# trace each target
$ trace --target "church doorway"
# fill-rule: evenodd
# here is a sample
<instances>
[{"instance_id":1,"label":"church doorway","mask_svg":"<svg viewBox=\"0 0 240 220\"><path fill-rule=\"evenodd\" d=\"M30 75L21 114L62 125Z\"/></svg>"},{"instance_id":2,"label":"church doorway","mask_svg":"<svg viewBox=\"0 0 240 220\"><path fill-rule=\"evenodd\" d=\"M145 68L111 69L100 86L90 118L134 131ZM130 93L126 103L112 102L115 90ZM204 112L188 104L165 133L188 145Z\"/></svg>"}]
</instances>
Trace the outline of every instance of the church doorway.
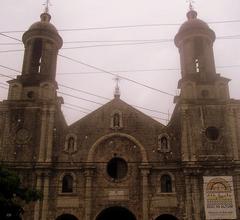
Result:
<instances>
[{"instance_id":1,"label":"church doorway","mask_svg":"<svg viewBox=\"0 0 240 220\"><path fill-rule=\"evenodd\" d=\"M96 220L136 220L135 216L127 209L123 207L115 206L116 207L111 207L103 210L97 217Z\"/></svg>"},{"instance_id":2,"label":"church doorway","mask_svg":"<svg viewBox=\"0 0 240 220\"><path fill-rule=\"evenodd\" d=\"M78 220L74 215L68 214L65 214L61 215L59 217L58 216L56 220Z\"/></svg>"},{"instance_id":3,"label":"church doorway","mask_svg":"<svg viewBox=\"0 0 240 220\"><path fill-rule=\"evenodd\" d=\"M154 220L178 220L175 216L167 214L162 214L164 215L161 215Z\"/></svg>"}]
</instances>

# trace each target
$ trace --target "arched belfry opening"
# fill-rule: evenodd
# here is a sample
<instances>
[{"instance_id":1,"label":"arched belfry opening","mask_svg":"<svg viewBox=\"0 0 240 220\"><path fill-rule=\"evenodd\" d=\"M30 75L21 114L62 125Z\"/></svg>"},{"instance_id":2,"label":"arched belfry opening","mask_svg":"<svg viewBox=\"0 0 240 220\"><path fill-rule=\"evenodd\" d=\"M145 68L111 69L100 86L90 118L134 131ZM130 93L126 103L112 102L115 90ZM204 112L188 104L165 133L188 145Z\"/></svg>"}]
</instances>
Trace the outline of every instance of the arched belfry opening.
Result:
<instances>
[{"instance_id":1,"label":"arched belfry opening","mask_svg":"<svg viewBox=\"0 0 240 220\"><path fill-rule=\"evenodd\" d=\"M168 214L164 214L159 216L154 220L178 220L175 216Z\"/></svg>"},{"instance_id":2,"label":"arched belfry opening","mask_svg":"<svg viewBox=\"0 0 240 220\"><path fill-rule=\"evenodd\" d=\"M78 220L78 218L73 215L69 214L64 214L59 216L55 219L58 220Z\"/></svg>"},{"instance_id":3,"label":"arched belfry opening","mask_svg":"<svg viewBox=\"0 0 240 220\"><path fill-rule=\"evenodd\" d=\"M96 218L96 220L136 220L136 218L132 212L131 212L126 208L118 206L113 206L115 207L110 207L105 209L101 212L100 213Z\"/></svg>"},{"instance_id":4,"label":"arched belfry opening","mask_svg":"<svg viewBox=\"0 0 240 220\"><path fill-rule=\"evenodd\" d=\"M50 22L51 18L50 14L44 13L40 15L41 20L32 24L28 30L24 33L22 38L25 48L23 64L22 73L25 77L36 78L41 78L44 82L44 80L48 81L49 80L55 80L57 59L58 51L62 46L63 41L57 30L55 26ZM41 75L36 77L36 74Z\"/></svg>"},{"instance_id":5,"label":"arched belfry opening","mask_svg":"<svg viewBox=\"0 0 240 220\"><path fill-rule=\"evenodd\" d=\"M41 67L42 56L43 48L43 42L42 42L43 40L39 38L36 38L33 43L32 60L32 69L31 73L40 73Z\"/></svg>"}]
</instances>

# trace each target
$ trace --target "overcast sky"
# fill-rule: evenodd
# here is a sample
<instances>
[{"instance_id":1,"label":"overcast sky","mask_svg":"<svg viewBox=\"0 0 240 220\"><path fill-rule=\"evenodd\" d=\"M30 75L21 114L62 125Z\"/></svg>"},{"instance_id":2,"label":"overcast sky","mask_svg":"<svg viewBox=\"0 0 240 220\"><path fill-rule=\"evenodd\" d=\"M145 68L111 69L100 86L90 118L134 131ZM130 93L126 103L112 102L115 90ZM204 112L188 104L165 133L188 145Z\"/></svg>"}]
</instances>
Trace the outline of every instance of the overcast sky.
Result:
<instances>
[{"instance_id":1,"label":"overcast sky","mask_svg":"<svg viewBox=\"0 0 240 220\"><path fill-rule=\"evenodd\" d=\"M51 21L56 27L65 42L60 54L133 80L174 95L177 93L177 83L180 78L179 61L179 53L172 40L177 32L181 23L185 22L189 4L184 0L67 0L52 0L50 10L52 17ZM232 79L230 86L231 98L240 99L239 85L240 81L240 22L225 22L240 20L240 0L195 0L195 8L198 13L198 18L208 22L210 27L215 31L217 38L214 45L215 59L218 73L225 77ZM96 69L91 68L69 60L59 56L58 60L57 77L58 84L67 86L112 99L115 85L114 76L103 72L96 73ZM43 10L44 0L2 0L0 10L0 32L17 31L26 31L31 24L39 20L39 16ZM174 108L173 97L123 79L120 81L121 99L134 106L138 106L171 114ZM85 116L85 112L93 111L101 105L85 101L65 95L58 94L64 98L66 104L62 108L66 119L69 124ZM1 51L23 49L22 44L2 45L6 43L19 43L12 39L0 36L0 64L21 71L23 51L3 53ZM109 100L79 92L60 86L58 91L77 97L104 104ZM7 99L7 90L3 88L7 78L1 76L0 99ZM167 119L168 115L145 110L141 110L146 114L159 118ZM0 73L12 76L18 73L0 67ZM4 33L12 37L21 39L23 32ZM90 28L90 30L60 31L68 29L83 29ZM120 28L113 28L93 29L105 27L118 27L125 26ZM135 25L139 27L125 27ZM164 25L151 25L153 24L166 24ZM162 119L162 123L167 124ZM65 49L74 47L74 49ZM148 42L152 40L156 42ZM73 41L76 43L68 43ZM105 46L110 44L113 46ZM77 106L69 106L69 104Z\"/></svg>"}]
</instances>

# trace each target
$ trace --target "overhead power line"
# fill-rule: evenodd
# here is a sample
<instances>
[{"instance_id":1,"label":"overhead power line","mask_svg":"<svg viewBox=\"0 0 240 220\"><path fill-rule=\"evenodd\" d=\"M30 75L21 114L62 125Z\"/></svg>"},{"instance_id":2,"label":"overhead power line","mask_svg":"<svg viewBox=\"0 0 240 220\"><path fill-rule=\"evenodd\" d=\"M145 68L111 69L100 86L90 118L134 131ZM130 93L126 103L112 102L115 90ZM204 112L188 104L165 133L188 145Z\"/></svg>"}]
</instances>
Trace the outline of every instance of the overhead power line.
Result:
<instances>
[{"instance_id":1,"label":"overhead power line","mask_svg":"<svg viewBox=\"0 0 240 220\"><path fill-rule=\"evenodd\" d=\"M89 112L82 111L81 109L71 108L73 107L67 106L68 104L67 105L63 105L64 108L66 108L76 111L86 114L89 114Z\"/></svg>"},{"instance_id":2,"label":"overhead power line","mask_svg":"<svg viewBox=\"0 0 240 220\"><path fill-rule=\"evenodd\" d=\"M87 108L72 104L68 103L65 102L63 106L65 108L66 108L80 112L81 112L85 114L89 114L94 110L87 109ZM61 94L72 97L78 99L94 103L102 106L105 104L98 103L94 101L87 99L75 96L65 93L61 92L57 92L60 94ZM161 113L169 116L169 114L167 113L162 112L155 110L153 110L146 108L138 106L132 106L135 107L147 110L153 112ZM169 121L170 120L158 117L149 115L151 117L156 119L165 121ZM6 84L2 83L0 83L0 88L5 89L5 90L8 89ZM75 108L72 108L73 107ZM86 111L83 111L84 110ZM89 112L86 112L87 111Z\"/></svg>"},{"instance_id":3,"label":"overhead power line","mask_svg":"<svg viewBox=\"0 0 240 220\"><path fill-rule=\"evenodd\" d=\"M108 98L91 93L83 90L78 89L68 86L61 84L59 84L60 86L76 91L84 93L90 95L100 98L102 98L109 101L112 99ZM130 105L136 108L138 108L153 112L158 113L159 113L170 116L169 115L169 113L167 113L157 110L151 109L144 107L136 105ZM87 99L79 97L76 97L76 96L61 92L57 92L60 94L66 95L71 97L74 98L80 99L85 101L92 102L96 104L103 105L102 103L97 102ZM0 66L0 67L4 67L3 68L15 71L19 73L22 73L19 71L5 66L1 65ZM3 76L12 79L14 79L14 77L3 74L0 73L0 76ZM84 108L82 109L87 110L92 111L92 110ZM67 103L69 104L67 105L73 105L71 104Z\"/></svg>"},{"instance_id":4,"label":"overhead power line","mask_svg":"<svg viewBox=\"0 0 240 220\"><path fill-rule=\"evenodd\" d=\"M121 39L117 40L84 40L66 41L62 42L65 44L79 44L94 43L115 43L126 42L130 43L131 42L151 42L149 43L158 42L156 43L165 42L173 42L174 39ZM221 36L215 38L217 39L223 40L240 39L240 35L227 35L225 36ZM3 42L5 43L0 43L1 46L10 46L23 45L23 43L21 42L17 43L9 42ZM8 35L4 35L6 38L7 36L10 37ZM17 40L21 41L18 39L17 39ZM107 44L109 45L111 44ZM116 44L112 44L114 45ZM91 44L90 46L92 46Z\"/></svg>"},{"instance_id":5,"label":"overhead power line","mask_svg":"<svg viewBox=\"0 0 240 220\"><path fill-rule=\"evenodd\" d=\"M94 66L83 62L75 59L71 58L70 57L59 54L59 56L72 61L75 62L76 62L83 65L91 68L102 72L113 76L117 76L122 79L129 81L138 85L140 85L149 89L174 97L176 95L170 94L172 93L165 92L161 90L155 88L144 84L128 78L126 77L121 76L115 73L115 74L109 71L107 71L105 70ZM20 71L7 67L3 65L0 65L0 67L4 67L3 68L11 70L16 72L21 73ZM2 74L0 74L0 75L4 75ZM12 76L11 78L13 78Z\"/></svg>"},{"instance_id":6,"label":"overhead power line","mask_svg":"<svg viewBox=\"0 0 240 220\"><path fill-rule=\"evenodd\" d=\"M9 38L13 40L15 40L21 42L22 42L22 41L14 37L12 37L3 33L0 33L0 35L5 36L3 37Z\"/></svg>"},{"instance_id":7,"label":"overhead power line","mask_svg":"<svg viewBox=\"0 0 240 220\"><path fill-rule=\"evenodd\" d=\"M175 40L173 39L160 39L158 40L142 40L142 42L135 41L134 43L123 43L105 44L96 44L90 45L80 46L64 47L60 49L62 50L70 50L81 49L90 48L105 47L122 46L130 46L139 45L156 44L169 42L173 42ZM217 38L215 39L223 40L227 40L240 39L240 35L235 35L238 37L230 36L225 36ZM23 49L10 49L6 50L0 50L0 53L5 53L18 52L22 52L25 50ZM120 41L115 41L118 42L122 42ZM71 42L72 43L74 43L74 41ZM79 41L75 41L78 42L79 44ZM94 42L93 40L92 42ZM123 42L125 42L124 40Z\"/></svg>"},{"instance_id":8,"label":"overhead power line","mask_svg":"<svg viewBox=\"0 0 240 220\"><path fill-rule=\"evenodd\" d=\"M172 97L176 96L172 94L158 89L152 87L136 81L126 77L121 76L116 73L113 73L109 71L103 69L86 63L79 60L77 60L73 58L60 54L57 55L59 56L69 60L73 62L75 62L88 67L105 73L113 76L117 76L122 79L129 81L135 84L140 85L146 88L159 92L163 94L165 94L169 96L174 96Z\"/></svg>"},{"instance_id":9,"label":"overhead power line","mask_svg":"<svg viewBox=\"0 0 240 220\"><path fill-rule=\"evenodd\" d=\"M74 31L81 31L98 30L117 29L135 28L148 27L168 26L179 26L183 24L181 23L153 23L151 24L143 24L127 25L109 26L97 27L93 27L75 28L69 28L59 29L57 30L61 32ZM216 24L235 23L239 23L240 21L240 20L236 19L237 20L231 20L215 21L211 21L205 23L212 24ZM21 33L27 31L25 30L4 30L6 31L1 31L0 33L8 34L9 33Z\"/></svg>"},{"instance_id":10,"label":"overhead power line","mask_svg":"<svg viewBox=\"0 0 240 220\"><path fill-rule=\"evenodd\" d=\"M138 69L120 70L109 70L110 72L127 73L132 72L130 73L139 72L151 72L168 71L179 71L182 69L178 68L158 68L154 69ZM85 72L58 72L57 75L81 75L94 74L103 73L100 71L87 71ZM240 65L226 65L222 66L217 66L215 67L219 69L226 68L235 68L240 67Z\"/></svg>"},{"instance_id":11,"label":"overhead power line","mask_svg":"<svg viewBox=\"0 0 240 220\"><path fill-rule=\"evenodd\" d=\"M83 90L81 90L71 87L59 84L61 86L65 88L66 88L76 91L91 95L96 97L104 99L109 101L112 100L112 99L101 96L91 93L87 92ZM168 115L170 114L161 111L155 110L140 106L135 105L131 105L131 106L142 109L153 112L157 113L166 114L164 115ZM77 107L75 106L73 105L73 107Z\"/></svg>"},{"instance_id":12,"label":"overhead power line","mask_svg":"<svg viewBox=\"0 0 240 220\"><path fill-rule=\"evenodd\" d=\"M64 88L70 89L76 91L84 93L90 95L100 98L107 100L109 100L111 99L98 95L88 92L87 92L83 90L78 89L68 86L61 84L57 84L60 86Z\"/></svg>"}]
</instances>

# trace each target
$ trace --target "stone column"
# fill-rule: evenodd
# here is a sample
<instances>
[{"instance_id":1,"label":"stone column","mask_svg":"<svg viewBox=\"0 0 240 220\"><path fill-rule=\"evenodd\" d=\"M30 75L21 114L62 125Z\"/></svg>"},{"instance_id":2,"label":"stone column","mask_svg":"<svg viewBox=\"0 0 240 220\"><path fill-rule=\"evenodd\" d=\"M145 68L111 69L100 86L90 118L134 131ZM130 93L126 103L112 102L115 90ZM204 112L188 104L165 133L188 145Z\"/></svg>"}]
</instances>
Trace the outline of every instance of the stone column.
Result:
<instances>
[{"instance_id":1,"label":"stone column","mask_svg":"<svg viewBox=\"0 0 240 220\"><path fill-rule=\"evenodd\" d=\"M188 148L189 150L188 141L188 121L189 119L187 113L187 108L185 107L181 110L182 114L182 118L181 122L182 126L182 131L181 144L182 148L181 146L182 160L184 161L188 161L189 159L189 152Z\"/></svg>"},{"instance_id":2,"label":"stone column","mask_svg":"<svg viewBox=\"0 0 240 220\"><path fill-rule=\"evenodd\" d=\"M148 176L150 172L150 167L146 165L145 165L138 167L141 169L142 183L142 220L148 220L149 218L149 200L148 193L149 195L148 188Z\"/></svg>"},{"instance_id":3,"label":"stone column","mask_svg":"<svg viewBox=\"0 0 240 220\"><path fill-rule=\"evenodd\" d=\"M233 108L229 108L228 113L228 121L230 129L229 133L231 138L230 143L232 144L232 148L234 148L230 150L232 150L234 160L238 160L239 158L238 152L237 139L236 125L235 123L237 119L237 115L234 113L234 109Z\"/></svg>"},{"instance_id":4,"label":"stone column","mask_svg":"<svg viewBox=\"0 0 240 220\"><path fill-rule=\"evenodd\" d=\"M47 139L47 143L46 147L47 145L46 154L46 162L51 162L52 160L52 156L53 140L53 136L54 120L54 109L50 109L49 112L48 120Z\"/></svg>"},{"instance_id":5,"label":"stone column","mask_svg":"<svg viewBox=\"0 0 240 220\"><path fill-rule=\"evenodd\" d=\"M200 199L200 193L203 193L200 190L199 183L199 179L200 173L198 173L196 172L192 178L192 196L193 200L192 201L192 205L194 208L194 214L195 220L201 220L200 212L201 208Z\"/></svg>"},{"instance_id":6,"label":"stone column","mask_svg":"<svg viewBox=\"0 0 240 220\"><path fill-rule=\"evenodd\" d=\"M48 211L48 207L49 193L49 189L50 175L51 174L47 173L45 174L44 175L43 193L43 197L42 206L42 211L41 220L46 220L49 218L47 217Z\"/></svg>"},{"instance_id":7,"label":"stone column","mask_svg":"<svg viewBox=\"0 0 240 220\"><path fill-rule=\"evenodd\" d=\"M92 206L92 184L94 171L94 167L92 166L88 166L87 168L86 166L85 175L86 180L85 191L85 220L91 220Z\"/></svg>"},{"instance_id":8,"label":"stone column","mask_svg":"<svg viewBox=\"0 0 240 220\"><path fill-rule=\"evenodd\" d=\"M186 209L185 214L185 218L183 219L188 220L192 219L192 214L191 216L192 210L191 194L191 178L189 174L185 174L185 180L186 194L185 205Z\"/></svg>"},{"instance_id":9,"label":"stone column","mask_svg":"<svg viewBox=\"0 0 240 220\"><path fill-rule=\"evenodd\" d=\"M34 213L34 220L39 220L40 214L40 202L39 200L35 202ZM37 174L36 188L37 190L41 190L41 174Z\"/></svg>"},{"instance_id":10,"label":"stone column","mask_svg":"<svg viewBox=\"0 0 240 220\"><path fill-rule=\"evenodd\" d=\"M45 152L46 138L46 134L47 118L47 110L45 106L42 110L41 124L40 139L39 153L38 162L44 162Z\"/></svg>"}]
</instances>

